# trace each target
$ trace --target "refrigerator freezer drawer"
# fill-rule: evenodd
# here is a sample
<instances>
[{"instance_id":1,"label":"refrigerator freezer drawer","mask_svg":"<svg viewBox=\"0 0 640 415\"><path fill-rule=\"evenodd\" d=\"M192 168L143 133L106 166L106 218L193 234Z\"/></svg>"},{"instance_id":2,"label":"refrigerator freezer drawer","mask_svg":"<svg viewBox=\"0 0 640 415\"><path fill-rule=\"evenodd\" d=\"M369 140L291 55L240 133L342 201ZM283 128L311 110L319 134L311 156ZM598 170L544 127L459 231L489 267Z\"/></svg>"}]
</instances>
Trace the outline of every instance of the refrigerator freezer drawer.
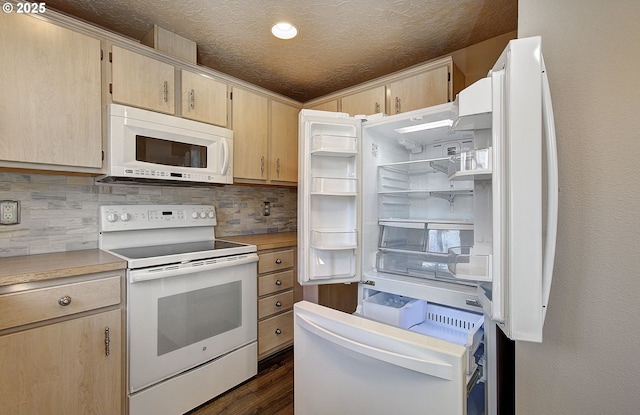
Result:
<instances>
[{"instance_id":1,"label":"refrigerator freezer drawer","mask_svg":"<svg viewBox=\"0 0 640 415\"><path fill-rule=\"evenodd\" d=\"M464 347L438 340L307 302L302 301L294 305L294 334L296 349L294 356L295 376L294 395L296 415L353 414L380 415L395 414L412 414L422 411L434 415L461 415L466 413L466 376L464 372L464 357L466 352Z\"/></svg>"},{"instance_id":2,"label":"refrigerator freezer drawer","mask_svg":"<svg viewBox=\"0 0 640 415\"><path fill-rule=\"evenodd\" d=\"M483 341L483 331L484 317L483 315L431 303L427 303L425 317L423 322L412 327L409 329L412 331L434 337L466 347L467 351L466 374L470 375L474 372L477 366L474 356L475 352Z\"/></svg>"}]
</instances>

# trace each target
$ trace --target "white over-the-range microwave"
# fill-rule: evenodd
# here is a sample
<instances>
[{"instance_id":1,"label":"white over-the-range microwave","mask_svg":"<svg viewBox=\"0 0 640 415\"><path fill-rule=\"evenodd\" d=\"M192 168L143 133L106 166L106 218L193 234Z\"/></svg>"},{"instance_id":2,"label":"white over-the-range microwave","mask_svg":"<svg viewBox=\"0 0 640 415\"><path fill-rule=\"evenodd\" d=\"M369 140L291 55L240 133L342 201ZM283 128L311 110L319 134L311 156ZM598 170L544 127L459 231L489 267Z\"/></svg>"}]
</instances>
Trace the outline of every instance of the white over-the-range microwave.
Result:
<instances>
[{"instance_id":1,"label":"white over-the-range microwave","mask_svg":"<svg viewBox=\"0 0 640 415\"><path fill-rule=\"evenodd\" d=\"M111 103L108 107L107 140L107 174L97 180L104 183L135 182L179 183L186 182L197 184L231 184L233 180L233 132L225 128L164 114Z\"/></svg>"}]
</instances>

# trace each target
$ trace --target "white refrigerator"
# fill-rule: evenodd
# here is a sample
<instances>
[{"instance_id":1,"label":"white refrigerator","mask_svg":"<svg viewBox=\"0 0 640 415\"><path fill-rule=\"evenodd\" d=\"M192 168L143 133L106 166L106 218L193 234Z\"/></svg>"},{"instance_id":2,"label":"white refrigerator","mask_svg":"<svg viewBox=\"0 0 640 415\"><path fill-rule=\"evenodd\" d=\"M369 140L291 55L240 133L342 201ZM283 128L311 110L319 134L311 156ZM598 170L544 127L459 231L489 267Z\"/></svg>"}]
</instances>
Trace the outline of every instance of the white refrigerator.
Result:
<instances>
[{"instance_id":1,"label":"white refrigerator","mask_svg":"<svg viewBox=\"0 0 640 415\"><path fill-rule=\"evenodd\" d=\"M454 102L391 116L350 117L344 113L304 110L299 114L298 279L302 285L359 283L357 312L348 314L302 300L294 306L294 402L296 415L359 414L496 414L496 332L501 329L511 340L541 342L555 254L558 186L556 149L552 107L539 36L511 41L487 77L460 92Z\"/></svg>"}]
</instances>

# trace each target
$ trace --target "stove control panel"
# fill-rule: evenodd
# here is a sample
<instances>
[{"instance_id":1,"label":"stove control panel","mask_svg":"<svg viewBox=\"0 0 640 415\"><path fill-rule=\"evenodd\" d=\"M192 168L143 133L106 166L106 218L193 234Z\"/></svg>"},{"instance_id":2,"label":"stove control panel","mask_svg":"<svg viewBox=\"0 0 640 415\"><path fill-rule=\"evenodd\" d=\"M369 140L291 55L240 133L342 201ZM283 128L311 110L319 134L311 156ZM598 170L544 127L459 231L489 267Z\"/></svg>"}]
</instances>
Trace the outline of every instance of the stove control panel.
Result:
<instances>
[{"instance_id":1,"label":"stove control panel","mask_svg":"<svg viewBox=\"0 0 640 415\"><path fill-rule=\"evenodd\" d=\"M215 226L217 223L215 207L211 205L110 205L100 207L100 230L107 232L112 231L146 229Z\"/></svg>"}]
</instances>

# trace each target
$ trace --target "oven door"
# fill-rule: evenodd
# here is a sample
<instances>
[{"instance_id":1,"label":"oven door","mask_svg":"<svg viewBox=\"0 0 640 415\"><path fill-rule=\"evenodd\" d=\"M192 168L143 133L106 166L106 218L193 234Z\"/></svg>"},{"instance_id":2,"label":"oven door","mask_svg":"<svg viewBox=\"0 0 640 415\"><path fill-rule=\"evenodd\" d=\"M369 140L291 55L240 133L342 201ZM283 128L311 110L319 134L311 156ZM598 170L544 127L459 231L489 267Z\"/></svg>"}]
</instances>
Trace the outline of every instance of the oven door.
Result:
<instances>
[{"instance_id":1,"label":"oven door","mask_svg":"<svg viewBox=\"0 0 640 415\"><path fill-rule=\"evenodd\" d=\"M128 271L128 340L129 392L132 393L237 349L257 340L257 255L253 253L186 263Z\"/></svg>"}]
</instances>

